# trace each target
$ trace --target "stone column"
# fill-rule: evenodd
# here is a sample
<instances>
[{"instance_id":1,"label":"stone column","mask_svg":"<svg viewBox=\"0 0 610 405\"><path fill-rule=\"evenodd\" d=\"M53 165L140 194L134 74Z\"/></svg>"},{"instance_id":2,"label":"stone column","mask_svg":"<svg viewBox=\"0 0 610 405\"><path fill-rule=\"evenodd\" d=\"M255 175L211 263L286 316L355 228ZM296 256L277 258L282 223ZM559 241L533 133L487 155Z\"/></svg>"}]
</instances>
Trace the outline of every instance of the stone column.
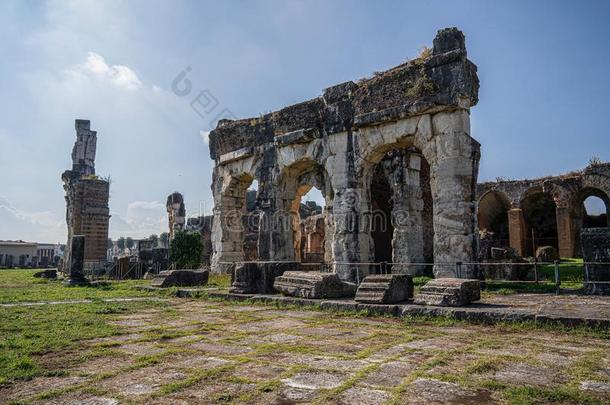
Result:
<instances>
[{"instance_id":1,"label":"stone column","mask_svg":"<svg viewBox=\"0 0 610 405\"><path fill-rule=\"evenodd\" d=\"M231 272L235 262L243 261L244 257L243 244L244 240L243 236L244 230L242 217L244 212L245 200L245 187L238 183L238 180L231 180L237 182L231 187L226 187L223 191L223 178L218 173L218 168L214 169L212 189L214 198L214 203L211 241L213 253L211 261L211 272L225 274Z\"/></svg>"},{"instance_id":2,"label":"stone column","mask_svg":"<svg viewBox=\"0 0 610 405\"><path fill-rule=\"evenodd\" d=\"M428 160L431 167L431 185L434 209L434 256L435 262L434 271L435 277L455 277L455 262L474 262L476 256L477 238L475 200L476 186L480 153L480 146L470 135L469 113L465 109L452 112L443 112L435 114L432 118L433 139L435 151ZM461 278L476 278L478 271L474 266L462 266Z\"/></svg>"},{"instance_id":3,"label":"stone column","mask_svg":"<svg viewBox=\"0 0 610 405\"><path fill-rule=\"evenodd\" d=\"M392 213L394 229L392 245L394 263L424 263L424 249L422 219L423 204L422 191L420 183L421 155L414 153L407 153L401 157L402 163L399 167L400 172L392 181L394 207ZM396 265L392 266L392 273L417 275L423 273L425 266L409 265Z\"/></svg>"},{"instance_id":4,"label":"stone column","mask_svg":"<svg viewBox=\"0 0 610 405\"><path fill-rule=\"evenodd\" d=\"M366 198L367 194L363 188L348 188L341 190L337 190L333 203L333 215L334 225L332 243L332 250L334 261L334 269L342 280L350 282L355 282L360 280L370 273L368 267L356 264L352 265L347 263L368 263L372 261L370 245L370 236L369 227L370 215L365 214L371 211L367 205Z\"/></svg>"},{"instance_id":5,"label":"stone column","mask_svg":"<svg viewBox=\"0 0 610 405\"><path fill-rule=\"evenodd\" d=\"M69 265L69 279L65 283L69 285L81 285L89 283L84 274L85 240L85 235L73 235L71 241L71 249L70 247L71 255Z\"/></svg>"},{"instance_id":6,"label":"stone column","mask_svg":"<svg viewBox=\"0 0 610 405\"><path fill-rule=\"evenodd\" d=\"M525 222L522 209L518 208L513 208L508 211L509 239L511 248L515 249L518 255L523 256L526 251L526 234L527 226Z\"/></svg>"},{"instance_id":7,"label":"stone column","mask_svg":"<svg viewBox=\"0 0 610 405\"><path fill-rule=\"evenodd\" d=\"M295 261L295 252L292 223L293 219L291 212L283 207L290 203L290 199L276 199L271 208L263 210L261 217L261 229L259 233L259 254L260 260L275 261Z\"/></svg>"},{"instance_id":8,"label":"stone column","mask_svg":"<svg viewBox=\"0 0 610 405\"><path fill-rule=\"evenodd\" d=\"M575 243L575 232L573 232L573 226L574 226L570 210L568 207L563 207L557 206L556 211L557 231L559 257L574 257L576 248Z\"/></svg>"}]
</instances>

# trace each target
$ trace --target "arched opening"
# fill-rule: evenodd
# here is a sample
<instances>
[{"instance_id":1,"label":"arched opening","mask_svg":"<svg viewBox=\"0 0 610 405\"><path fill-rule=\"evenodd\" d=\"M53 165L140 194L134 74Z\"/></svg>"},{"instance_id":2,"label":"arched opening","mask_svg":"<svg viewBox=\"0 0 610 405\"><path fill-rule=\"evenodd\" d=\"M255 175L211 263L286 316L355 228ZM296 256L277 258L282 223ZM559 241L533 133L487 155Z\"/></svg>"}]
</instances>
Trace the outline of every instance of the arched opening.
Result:
<instances>
[{"instance_id":1,"label":"arched opening","mask_svg":"<svg viewBox=\"0 0 610 405\"><path fill-rule=\"evenodd\" d=\"M510 202L505 194L495 191L489 191L480 198L478 205L477 217L480 237L482 242L485 242L485 246L492 247L508 248L510 244L509 237L508 212L510 208Z\"/></svg>"},{"instance_id":2,"label":"arched opening","mask_svg":"<svg viewBox=\"0 0 610 405\"><path fill-rule=\"evenodd\" d=\"M610 224L609 220L610 216L610 198L601 190L594 188L585 188L576 194L572 202L572 207L571 214L574 245L574 256L578 257L582 257L580 238L582 228L608 227Z\"/></svg>"},{"instance_id":3,"label":"arched opening","mask_svg":"<svg viewBox=\"0 0 610 405\"><path fill-rule=\"evenodd\" d=\"M293 256L295 261L299 261L303 263L322 263L332 261L332 252L328 236L332 235L331 228L331 213L327 207L331 207L334 195L324 168L314 161L307 160L297 162L285 169L283 179L283 187L289 199L285 201L286 209L290 214L290 223L292 231L292 243L294 250Z\"/></svg>"},{"instance_id":4,"label":"arched opening","mask_svg":"<svg viewBox=\"0 0 610 405\"><path fill-rule=\"evenodd\" d=\"M393 195L392 188L389 182L387 170L387 160L381 162L376 165L374 170L370 188L371 198L371 209L372 213L371 220L371 235L374 245L373 257L375 263L388 262L393 262L393 248L392 243L394 235L394 227L392 222L393 202Z\"/></svg>"},{"instance_id":5,"label":"arched opening","mask_svg":"<svg viewBox=\"0 0 610 405\"><path fill-rule=\"evenodd\" d=\"M584 199L582 210L583 208L583 228L609 227L608 218L608 208L606 202L602 198L592 195Z\"/></svg>"},{"instance_id":6,"label":"arched opening","mask_svg":"<svg viewBox=\"0 0 610 405\"><path fill-rule=\"evenodd\" d=\"M430 178L430 167L420 151L412 147L404 147L387 151L370 167L368 179L371 217L370 222L371 249L370 256L375 263L389 262L393 264L382 270L396 273L421 274L427 271L431 273L432 267L427 268L420 263L433 261L434 226L433 221L433 205ZM371 271L380 271L378 266Z\"/></svg>"},{"instance_id":7,"label":"arched opening","mask_svg":"<svg viewBox=\"0 0 610 405\"><path fill-rule=\"evenodd\" d=\"M534 190L526 194L521 204L525 221L527 226L526 239L525 256L534 256L537 248L543 246L552 246L558 249L558 238L556 214L556 203L550 195L539 190Z\"/></svg>"},{"instance_id":8,"label":"arched opening","mask_svg":"<svg viewBox=\"0 0 610 405\"><path fill-rule=\"evenodd\" d=\"M298 208L298 217L295 217L296 223L292 223L294 228L298 228L298 232L294 232L295 236L295 251L299 253L295 257L299 258L302 263L323 263L325 254L325 237L326 233L325 226L325 200L320 189L313 186L306 186L310 189L299 199Z\"/></svg>"}]
</instances>

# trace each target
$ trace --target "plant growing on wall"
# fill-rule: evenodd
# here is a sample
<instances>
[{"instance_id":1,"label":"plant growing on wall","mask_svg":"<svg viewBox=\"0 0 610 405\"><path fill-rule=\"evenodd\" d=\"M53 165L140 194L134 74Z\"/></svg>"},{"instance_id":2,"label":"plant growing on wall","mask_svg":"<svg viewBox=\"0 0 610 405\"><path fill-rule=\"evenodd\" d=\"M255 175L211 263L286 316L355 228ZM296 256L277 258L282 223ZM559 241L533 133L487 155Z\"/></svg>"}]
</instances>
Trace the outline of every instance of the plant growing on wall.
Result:
<instances>
[{"instance_id":1,"label":"plant growing on wall","mask_svg":"<svg viewBox=\"0 0 610 405\"><path fill-rule=\"evenodd\" d=\"M169 252L170 262L174 263L178 269L198 268L201 260L203 246L200 233L196 232L177 232L170 243Z\"/></svg>"}]
</instances>

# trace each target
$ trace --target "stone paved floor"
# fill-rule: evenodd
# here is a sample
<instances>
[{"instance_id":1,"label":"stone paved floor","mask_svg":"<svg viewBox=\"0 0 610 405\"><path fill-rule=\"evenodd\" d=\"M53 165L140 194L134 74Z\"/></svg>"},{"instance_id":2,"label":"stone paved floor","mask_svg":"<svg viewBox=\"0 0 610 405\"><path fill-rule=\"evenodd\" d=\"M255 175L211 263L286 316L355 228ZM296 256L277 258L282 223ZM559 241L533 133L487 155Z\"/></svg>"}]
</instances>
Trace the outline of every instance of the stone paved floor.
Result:
<instances>
[{"instance_id":1,"label":"stone paved floor","mask_svg":"<svg viewBox=\"0 0 610 405\"><path fill-rule=\"evenodd\" d=\"M461 323L409 321L393 318L358 317L314 311L278 309L271 306L223 303L198 300L171 300L172 313L151 309L117 319L123 333L112 337L83 342L81 350L47 354L47 362L65 372L56 377L40 377L0 389L0 402L18 401L59 404L107 404L130 403L164 404L249 403L281 404L308 403L369 404L388 403L436 404L543 403L556 400L560 403L604 403L610 396L610 341L576 333L520 327L480 326ZM87 361L78 361L88 353Z\"/></svg>"}]
</instances>

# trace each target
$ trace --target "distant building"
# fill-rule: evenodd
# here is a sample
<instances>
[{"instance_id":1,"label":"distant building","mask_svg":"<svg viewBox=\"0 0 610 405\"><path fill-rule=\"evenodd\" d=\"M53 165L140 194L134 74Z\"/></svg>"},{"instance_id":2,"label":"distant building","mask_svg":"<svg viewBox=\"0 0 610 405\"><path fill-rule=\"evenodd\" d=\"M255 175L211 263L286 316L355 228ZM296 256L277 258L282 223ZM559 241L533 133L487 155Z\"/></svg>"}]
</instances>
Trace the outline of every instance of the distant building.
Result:
<instances>
[{"instance_id":1,"label":"distant building","mask_svg":"<svg viewBox=\"0 0 610 405\"><path fill-rule=\"evenodd\" d=\"M10 268L15 267L30 267L36 259L38 245L34 242L27 242L20 240L16 241L0 241L0 267L6 267Z\"/></svg>"},{"instance_id":2,"label":"distant building","mask_svg":"<svg viewBox=\"0 0 610 405\"><path fill-rule=\"evenodd\" d=\"M60 260L63 256L62 245L60 244L38 243L37 246L36 259L37 263L34 265L37 267L53 267L57 266Z\"/></svg>"}]
</instances>

